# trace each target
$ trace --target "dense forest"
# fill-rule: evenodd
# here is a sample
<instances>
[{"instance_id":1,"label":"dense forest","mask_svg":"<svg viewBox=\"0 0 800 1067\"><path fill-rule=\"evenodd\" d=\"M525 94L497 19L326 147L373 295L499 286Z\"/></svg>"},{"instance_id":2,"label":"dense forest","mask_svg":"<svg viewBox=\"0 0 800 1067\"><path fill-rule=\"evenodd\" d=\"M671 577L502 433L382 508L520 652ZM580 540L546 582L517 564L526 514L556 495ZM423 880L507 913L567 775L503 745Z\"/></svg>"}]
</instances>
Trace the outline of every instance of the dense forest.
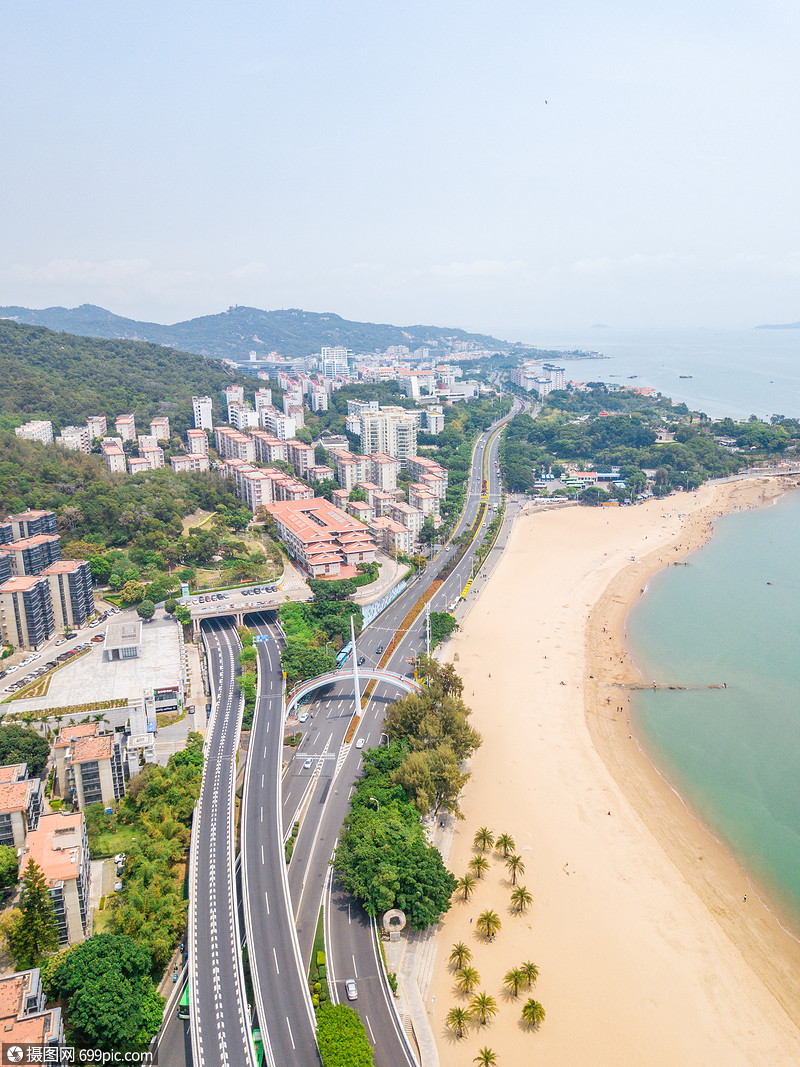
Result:
<instances>
[{"instance_id":1,"label":"dense forest","mask_svg":"<svg viewBox=\"0 0 800 1067\"><path fill-rule=\"evenodd\" d=\"M0 360L4 369L0 384L0 426L9 430L30 418L51 419L56 433L65 425L84 423L89 415L106 414L109 420L121 413L135 412L139 426L145 426L154 415L169 416L171 431L181 436L193 425L191 401L192 395L209 395L214 399L216 412L222 412L221 390L234 383L244 384L250 394L257 384L252 377L231 374L217 361L153 344L131 341L95 339L54 332L41 326L26 326L0 318Z\"/></svg>"},{"instance_id":2,"label":"dense forest","mask_svg":"<svg viewBox=\"0 0 800 1067\"><path fill-rule=\"evenodd\" d=\"M65 538L113 546L131 543L157 550L182 532L181 518L199 509L214 511L220 506L235 514L242 506L232 493L227 482L212 472L177 474L167 468L134 477L122 474L109 474L100 458L19 439L11 433L0 431L0 512L5 515L31 508L41 508L56 511L60 529Z\"/></svg>"}]
</instances>

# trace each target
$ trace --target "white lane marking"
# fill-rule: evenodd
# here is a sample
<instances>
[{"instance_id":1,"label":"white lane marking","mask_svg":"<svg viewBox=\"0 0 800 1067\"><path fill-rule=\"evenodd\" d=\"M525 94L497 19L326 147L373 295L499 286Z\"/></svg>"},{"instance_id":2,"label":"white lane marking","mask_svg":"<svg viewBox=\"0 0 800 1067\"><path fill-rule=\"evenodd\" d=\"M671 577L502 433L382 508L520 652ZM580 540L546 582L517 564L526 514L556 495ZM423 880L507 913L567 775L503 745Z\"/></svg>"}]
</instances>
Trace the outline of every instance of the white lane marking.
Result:
<instances>
[{"instance_id":1,"label":"white lane marking","mask_svg":"<svg viewBox=\"0 0 800 1067\"><path fill-rule=\"evenodd\" d=\"M365 1020L371 1036L373 1043L376 1041L374 1033L368 1016L365 1016Z\"/></svg>"},{"instance_id":2,"label":"white lane marking","mask_svg":"<svg viewBox=\"0 0 800 1067\"><path fill-rule=\"evenodd\" d=\"M293 1050L296 1048L288 1016L286 1018L287 1025L289 1032L290 1038L292 1045Z\"/></svg>"},{"instance_id":3,"label":"white lane marking","mask_svg":"<svg viewBox=\"0 0 800 1067\"><path fill-rule=\"evenodd\" d=\"M260 821L263 822L263 811L264 813L263 805L260 809Z\"/></svg>"},{"instance_id":4,"label":"white lane marking","mask_svg":"<svg viewBox=\"0 0 800 1067\"><path fill-rule=\"evenodd\" d=\"M265 900L267 913L269 916L270 912L268 893L265 890ZM263 845L262 847L262 857L263 855Z\"/></svg>"},{"instance_id":5,"label":"white lane marking","mask_svg":"<svg viewBox=\"0 0 800 1067\"><path fill-rule=\"evenodd\" d=\"M356 965L355 956L353 955L351 956L353 963L353 974L355 978L358 978L358 975Z\"/></svg>"},{"instance_id":6,"label":"white lane marking","mask_svg":"<svg viewBox=\"0 0 800 1067\"><path fill-rule=\"evenodd\" d=\"M273 947L273 952L276 969L276 973L280 974L280 971L278 963L276 950L274 946Z\"/></svg>"},{"instance_id":7,"label":"white lane marking","mask_svg":"<svg viewBox=\"0 0 800 1067\"><path fill-rule=\"evenodd\" d=\"M264 852L264 847L262 842L261 847L261 857L262 865L265 861Z\"/></svg>"}]
</instances>

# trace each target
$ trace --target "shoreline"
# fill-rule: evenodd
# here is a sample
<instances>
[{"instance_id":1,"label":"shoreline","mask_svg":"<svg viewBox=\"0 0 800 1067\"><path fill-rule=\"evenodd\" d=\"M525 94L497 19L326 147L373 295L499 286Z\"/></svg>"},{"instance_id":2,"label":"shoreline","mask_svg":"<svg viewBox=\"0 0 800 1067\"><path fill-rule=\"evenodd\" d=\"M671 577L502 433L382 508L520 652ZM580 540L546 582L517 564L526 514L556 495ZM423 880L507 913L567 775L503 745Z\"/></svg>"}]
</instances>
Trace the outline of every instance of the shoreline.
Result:
<instances>
[{"instance_id":1,"label":"shoreline","mask_svg":"<svg viewBox=\"0 0 800 1067\"><path fill-rule=\"evenodd\" d=\"M724 515L776 503L786 492L798 489L797 481L776 484L755 478L734 482L721 507L712 504L694 515L695 529L681 534L682 541L661 546L619 573L610 583L588 618L586 628L585 720L594 746L623 792L713 917L793 1021L800 1028L800 932L790 917L782 915L779 907L723 840L703 821L644 749L625 711L610 717L604 710L617 699L624 709L630 697L626 685L645 681L626 644L628 616L646 590L648 581L667 565L679 563L713 538L715 521ZM595 679L589 677L588 666L598 653L602 662ZM729 888L735 884L739 892L734 901L748 904L747 910L732 906ZM621 745L632 732L636 755ZM613 671L609 671L601 649L614 655ZM759 492L759 500L752 500L754 490Z\"/></svg>"},{"instance_id":2,"label":"shoreline","mask_svg":"<svg viewBox=\"0 0 800 1067\"><path fill-rule=\"evenodd\" d=\"M726 847L698 819L638 745L627 722L628 685L642 682L624 642L626 616L654 573L706 543L720 515L762 505L786 492L786 479L747 478L625 509L568 509L517 516L506 552L445 654L464 678L464 696L485 744L475 753L462 804L465 820L456 824L449 865L458 878L473 854L472 835L481 824L514 835L534 904L522 917L508 911L510 884L499 856L490 855L491 869L467 904L457 894L436 935L438 951L426 1004L444 1067L468 1063L481 1044L493 1047L500 1063L593 1064L771 1064L800 1062L800 944L782 927ZM495 996L501 1011L491 1027L472 1026L465 1039L457 1042L443 1024L448 1008L469 1003L457 994L446 956L456 939L470 944L483 989ZM502 993L503 974L526 958L535 960L541 972L535 988L515 1001ZM488 906L499 912L504 926L492 946L477 936L472 920ZM531 994L544 1005L548 1017L535 1034L522 1027L518 1009Z\"/></svg>"}]
</instances>

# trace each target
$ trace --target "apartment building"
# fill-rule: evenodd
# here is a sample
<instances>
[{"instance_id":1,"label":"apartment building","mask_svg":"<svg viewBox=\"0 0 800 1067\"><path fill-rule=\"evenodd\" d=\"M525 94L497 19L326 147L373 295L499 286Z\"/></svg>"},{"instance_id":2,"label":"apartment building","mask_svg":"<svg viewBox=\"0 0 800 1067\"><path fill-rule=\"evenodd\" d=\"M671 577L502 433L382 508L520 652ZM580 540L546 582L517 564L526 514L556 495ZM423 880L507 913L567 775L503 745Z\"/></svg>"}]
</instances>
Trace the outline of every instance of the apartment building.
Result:
<instances>
[{"instance_id":1,"label":"apartment building","mask_svg":"<svg viewBox=\"0 0 800 1067\"><path fill-rule=\"evenodd\" d=\"M333 347L322 346L319 360L321 372L325 378L332 379L339 377L347 378L351 375L348 359L353 354L344 347L339 346Z\"/></svg>"},{"instance_id":2,"label":"apartment building","mask_svg":"<svg viewBox=\"0 0 800 1067\"><path fill-rule=\"evenodd\" d=\"M307 471L315 464L315 452L313 446L294 439L286 442L288 461L294 469L298 477L302 478L306 476Z\"/></svg>"},{"instance_id":3,"label":"apartment building","mask_svg":"<svg viewBox=\"0 0 800 1067\"><path fill-rule=\"evenodd\" d=\"M54 752L57 788L61 797L78 805L82 809L94 803L102 802L106 805L125 796L125 775L124 744L114 734L101 732L101 725L96 723L78 723L63 727L54 745Z\"/></svg>"},{"instance_id":4,"label":"apartment building","mask_svg":"<svg viewBox=\"0 0 800 1067\"><path fill-rule=\"evenodd\" d=\"M54 440L53 435L52 422L44 420L32 420L19 427L15 428L15 435L22 439L30 441L36 441L46 445L52 445Z\"/></svg>"},{"instance_id":5,"label":"apartment building","mask_svg":"<svg viewBox=\"0 0 800 1067\"><path fill-rule=\"evenodd\" d=\"M438 435L444 429L445 421L445 417L442 411L435 408L428 408L425 412L425 428L428 433L432 435Z\"/></svg>"},{"instance_id":6,"label":"apartment building","mask_svg":"<svg viewBox=\"0 0 800 1067\"><path fill-rule=\"evenodd\" d=\"M306 476L311 482L317 482L333 480L334 476L334 472L332 468L326 465L315 465L308 468Z\"/></svg>"},{"instance_id":7,"label":"apartment building","mask_svg":"<svg viewBox=\"0 0 800 1067\"><path fill-rule=\"evenodd\" d=\"M140 457L146 460L150 469L155 470L163 468L165 464L164 450L159 446L140 448Z\"/></svg>"},{"instance_id":8,"label":"apartment building","mask_svg":"<svg viewBox=\"0 0 800 1067\"><path fill-rule=\"evenodd\" d=\"M380 489L386 492L394 492L397 488L397 478L401 468L401 463L398 458L384 453L371 453L368 457L370 465L369 477L371 482L376 484Z\"/></svg>"},{"instance_id":9,"label":"apartment building","mask_svg":"<svg viewBox=\"0 0 800 1067\"><path fill-rule=\"evenodd\" d=\"M409 456L406 465L407 469L414 481L422 483L426 482L426 478L431 477L443 482L446 490L447 482L447 470L438 463L424 456L419 455Z\"/></svg>"},{"instance_id":10,"label":"apartment building","mask_svg":"<svg viewBox=\"0 0 800 1067\"><path fill-rule=\"evenodd\" d=\"M28 834L20 870L21 877L32 860L42 869L53 901L60 945L76 944L90 935L92 916L89 899L90 887L90 866L88 842L83 812L71 814L61 813L41 816L37 829Z\"/></svg>"},{"instance_id":11,"label":"apartment building","mask_svg":"<svg viewBox=\"0 0 800 1067\"><path fill-rule=\"evenodd\" d=\"M43 570L40 575L48 579L55 626L57 630L67 630L83 626L95 609L94 602L91 569L88 562L76 560L59 560Z\"/></svg>"},{"instance_id":12,"label":"apartment building","mask_svg":"<svg viewBox=\"0 0 800 1067\"><path fill-rule=\"evenodd\" d=\"M18 849L23 848L28 832L37 828L43 807L43 792L41 779L28 777L26 763L0 766L0 846L12 846Z\"/></svg>"},{"instance_id":13,"label":"apartment building","mask_svg":"<svg viewBox=\"0 0 800 1067\"><path fill-rule=\"evenodd\" d=\"M259 413L262 408L272 407L272 389L265 387L260 387L255 390L254 401L255 410Z\"/></svg>"},{"instance_id":14,"label":"apartment building","mask_svg":"<svg viewBox=\"0 0 800 1067\"><path fill-rule=\"evenodd\" d=\"M274 501L274 481L266 471L253 467L248 464L243 464L235 470L233 475L236 486L236 494L251 510L255 514L259 507L265 507Z\"/></svg>"},{"instance_id":15,"label":"apartment building","mask_svg":"<svg viewBox=\"0 0 800 1067\"><path fill-rule=\"evenodd\" d=\"M205 454L199 453L191 454L172 456L170 460L172 469L176 472L184 472L209 471L209 457Z\"/></svg>"},{"instance_id":16,"label":"apartment building","mask_svg":"<svg viewBox=\"0 0 800 1067\"><path fill-rule=\"evenodd\" d=\"M152 469L149 460L143 456L129 456L127 459L127 467L128 473L132 476L147 473Z\"/></svg>"},{"instance_id":17,"label":"apartment building","mask_svg":"<svg viewBox=\"0 0 800 1067\"><path fill-rule=\"evenodd\" d=\"M328 396L327 391L324 387L316 386L309 391L309 405L312 411L316 413L320 412L324 412L328 410Z\"/></svg>"},{"instance_id":18,"label":"apartment building","mask_svg":"<svg viewBox=\"0 0 800 1067\"><path fill-rule=\"evenodd\" d=\"M104 440L101 444L101 451L104 463L110 473L125 473L126 467L126 459L125 454L121 446L114 441L110 439Z\"/></svg>"},{"instance_id":19,"label":"apartment building","mask_svg":"<svg viewBox=\"0 0 800 1067\"><path fill-rule=\"evenodd\" d=\"M134 442L136 438L135 416L132 414L123 414L116 417L115 422L115 428L117 436L119 436L123 442L128 441Z\"/></svg>"},{"instance_id":20,"label":"apartment building","mask_svg":"<svg viewBox=\"0 0 800 1067\"><path fill-rule=\"evenodd\" d=\"M260 423L259 413L247 404L231 403L228 408L228 420L230 424L240 431L244 431L258 428Z\"/></svg>"},{"instance_id":21,"label":"apartment building","mask_svg":"<svg viewBox=\"0 0 800 1067\"><path fill-rule=\"evenodd\" d=\"M414 541L412 531L403 525L386 516L380 516L373 519L369 526L370 531L380 549L387 554L392 555L403 554L408 555L412 554Z\"/></svg>"},{"instance_id":22,"label":"apartment building","mask_svg":"<svg viewBox=\"0 0 800 1067\"><path fill-rule=\"evenodd\" d=\"M366 453L382 453L399 459L404 467L408 457L416 454L419 419L417 414L398 407L382 407L378 412L362 412L360 416L360 436L362 451Z\"/></svg>"},{"instance_id":23,"label":"apartment building","mask_svg":"<svg viewBox=\"0 0 800 1067\"><path fill-rule=\"evenodd\" d=\"M170 437L170 429L169 418L165 416L159 416L152 419L150 423L150 434L157 440L169 441Z\"/></svg>"},{"instance_id":24,"label":"apartment building","mask_svg":"<svg viewBox=\"0 0 800 1067\"><path fill-rule=\"evenodd\" d=\"M236 458L251 464L255 459L255 444L252 438L230 427L223 426L214 428L216 450L221 459Z\"/></svg>"},{"instance_id":25,"label":"apartment building","mask_svg":"<svg viewBox=\"0 0 800 1067\"><path fill-rule=\"evenodd\" d=\"M190 454L197 454L208 455L208 438L206 432L200 429L189 429L187 432L187 440L188 450Z\"/></svg>"},{"instance_id":26,"label":"apartment building","mask_svg":"<svg viewBox=\"0 0 800 1067\"><path fill-rule=\"evenodd\" d=\"M206 396L202 397L193 396L192 401L194 426L196 430L212 430L213 426L213 406L212 399Z\"/></svg>"},{"instance_id":27,"label":"apartment building","mask_svg":"<svg viewBox=\"0 0 800 1067\"><path fill-rule=\"evenodd\" d=\"M244 404L244 390L242 385L231 385L224 390L225 403L228 409L235 404Z\"/></svg>"},{"instance_id":28,"label":"apartment building","mask_svg":"<svg viewBox=\"0 0 800 1067\"><path fill-rule=\"evenodd\" d=\"M61 434L55 438L55 445L69 450L82 451L87 454L91 452L92 441L90 432L87 426L65 426L62 430Z\"/></svg>"},{"instance_id":29,"label":"apartment building","mask_svg":"<svg viewBox=\"0 0 800 1067\"><path fill-rule=\"evenodd\" d=\"M266 430L281 440L287 441L296 437L297 425L294 418L279 411L273 407L262 407L259 412L261 428Z\"/></svg>"},{"instance_id":30,"label":"apartment building","mask_svg":"<svg viewBox=\"0 0 800 1067\"><path fill-rule=\"evenodd\" d=\"M375 512L373 506L367 502L363 501L348 501L345 505L346 512L366 525L370 523L375 516Z\"/></svg>"},{"instance_id":31,"label":"apartment building","mask_svg":"<svg viewBox=\"0 0 800 1067\"><path fill-rule=\"evenodd\" d=\"M87 418L87 429L91 440L93 441L97 438L102 438L107 432L107 419L105 415L91 416Z\"/></svg>"},{"instance_id":32,"label":"apartment building","mask_svg":"<svg viewBox=\"0 0 800 1067\"><path fill-rule=\"evenodd\" d=\"M367 456L352 453L343 449L334 449L328 452L336 467L336 476L341 488L349 492L360 482L366 481L370 478L371 466Z\"/></svg>"},{"instance_id":33,"label":"apartment building","mask_svg":"<svg viewBox=\"0 0 800 1067\"><path fill-rule=\"evenodd\" d=\"M35 536L25 538L2 546L0 553L6 556L10 563L12 576L33 575L38 574L51 564L61 559L61 537L56 534L40 534Z\"/></svg>"},{"instance_id":34,"label":"apartment building","mask_svg":"<svg viewBox=\"0 0 800 1067\"><path fill-rule=\"evenodd\" d=\"M137 438L137 445L140 451L145 448L151 448L158 447L158 439L151 434L139 434Z\"/></svg>"},{"instance_id":35,"label":"apartment building","mask_svg":"<svg viewBox=\"0 0 800 1067\"><path fill-rule=\"evenodd\" d=\"M274 435L261 430L254 430L251 435L255 443L256 459L263 463L273 463L277 461L288 462L288 444Z\"/></svg>"},{"instance_id":36,"label":"apartment building","mask_svg":"<svg viewBox=\"0 0 800 1067\"><path fill-rule=\"evenodd\" d=\"M401 524L411 531L414 545L416 545L424 520L423 512L419 509L405 502L396 502L388 507L388 517Z\"/></svg>"},{"instance_id":37,"label":"apartment building","mask_svg":"<svg viewBox=\"0 0 800 1067\"><path fill-rule=\"evenodd\" d=\"M423 483L411 483L408 488L409 504L413 507L419 509L422 513L424 517L433 516L435 520L440 514L440 502L438 497Z\"/></svg>"},{"instance_id":38,"label":"apartment building","mask_svg":"<svg viewBox=\"0 0 800 1067\"><path fill-rule=\"evenodd\" d=\"M10 558L0 549L0 587L12 577L11 564Z\"/></svg>"},{"instance_id":39,"label":"apartment building","mask_svg":"<svg viewBox=\"0 0 800 1067\"><path fill-rule=\"evenodd\" d=\"M2 1039L5 1046L18 1045L31 1051L42 1049L40 1063L67 1063L57 1051L65 1042L61 1007L46 1009L46 997L43 989L40 968L34 968L0 977L0 1027L3 1033Z\"/></svg>"},{"instance_id":40,"label":"apartment building","mask_svg":"<svg viewBox=\"0 0 800 1067\"><path fill-rule=\"evenodd\" d=\"M54 512L41 510L29 510L10 516L4 523L0 523L0 544L8 543L43 534L57 534L57 520Z\"/></svg>"},{"instance_id":41,"label":"apartment building","mask_svg":"<svg viewBox=\"0 0 800 1067\"><path fill-rule=\"evenodd\" d=\"M41 575L13 576L0 587L0 629L3 641L20 648L38 649L56 630L54 620L48 578Z\"/></svg>"},{"instance_id":42,"label":"apartment building","mask_svg":"<svg viewBox=\"0 0 800 1067\"><path fill-rule=\"evenodd\" d=\"M292 555L311 577L340 577L343 568L354 567L360 562L371 562L375 556L375 544L360 522L322 498L313 498L308 500L290 501L269 505L268 510L275 520L281 537Z\"/></svg>"}]
</instances>

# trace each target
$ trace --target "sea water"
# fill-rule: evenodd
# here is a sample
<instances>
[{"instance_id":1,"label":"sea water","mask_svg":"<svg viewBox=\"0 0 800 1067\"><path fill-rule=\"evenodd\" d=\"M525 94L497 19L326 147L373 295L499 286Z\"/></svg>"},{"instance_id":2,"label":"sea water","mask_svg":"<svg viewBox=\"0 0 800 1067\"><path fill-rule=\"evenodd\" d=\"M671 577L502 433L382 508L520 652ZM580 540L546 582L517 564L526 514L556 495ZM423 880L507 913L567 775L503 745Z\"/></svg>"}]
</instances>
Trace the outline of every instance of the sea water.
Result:
<instances>
[{"instance_id":1,"label":"sea water","mask_svg":"<svg viewBox=\"0 0 800 1067\"><path fill-rule=\"evenodd\" d=\"M790 493L773 505L721 518L709 543L686 558L688 566L671 566L656 574L628 620L632 656L647 680L700 688L636 693L632 707L640 738L651 759L692 808L766 890L780 912L800 933L800 571L797 548L800 543L800 492ZM725 689L701 687L726 683Z\"/></svg>"},{"instance_id":2,"label":"sea water","mask_svg":"<svg viewBox=\"0 0 800 1067\"><path fill-rule=\"evenodd\" d=\"M602 381L627 387L650 386L677 402L715 418L747 419L751 414L768 419L774 414L800 417L800 329L776 330L760 329L738 330L627 330L595 329L579 331L531 331L524 341L538 347L557 350L598 351L607 358L600 360L557 360L566 370L569 381Z\"/></svg>"}]
</instances>

